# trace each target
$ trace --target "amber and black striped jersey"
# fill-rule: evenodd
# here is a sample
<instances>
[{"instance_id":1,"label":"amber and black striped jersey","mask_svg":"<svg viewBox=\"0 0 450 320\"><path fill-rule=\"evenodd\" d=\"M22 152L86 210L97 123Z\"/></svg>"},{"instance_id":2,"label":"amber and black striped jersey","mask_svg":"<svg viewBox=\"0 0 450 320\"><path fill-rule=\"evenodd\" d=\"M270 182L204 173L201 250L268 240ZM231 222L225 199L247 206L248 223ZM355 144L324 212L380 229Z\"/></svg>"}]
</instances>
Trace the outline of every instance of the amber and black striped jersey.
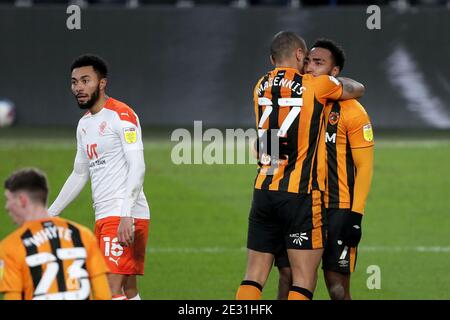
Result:
<instances>
[{"instance_id":1,"label":"amber and black striped jersey","mask_svg":"<svg viewBox=\"0 0 450 320\"><path fill-rule=\"evenodd\" d=\"M258 153L258 172L255 182L255 188L296 193L310 193L312 189L324 190L325 176L325 142L321 138L324 134L323 109L327 99L338 100L342 94L342 85L334 78L330 76L324 76L314 77L308 74L302 75L298 73L297 69L283 67L274 69L261 78L254 89L254 105L258 135L257 149Z\"/></svg>"},{"instance_id":2,"label":"amber and black striped jersey","mask_svg":"<svg viewBox=\"0 0 450 320\"><path fill-rule=\"evenodd\" d=\"M326 125L326 136L327 174L325 196L325 204L326 208L338 208L342 209L351 208L353 203L355 179L356 170L353 159L351 150L357 148L373 147L374 142L372 126L368 115L363 106L355 99L348 100L329 102L324 109Z\"/></svg>"},{"instance_id":3,"label":"amber and black striped jersey","mask_svg":"<svg viewBox=\"0 0 450 320\"><path fill-rule=\"evenodd\" d=\"M86 300L92 298L91 284L90 279L99 275L107 273L108 270L94 236L86 227L62 218L53 217L39 220L25 222L22 226L4 239L0 244L0 292L8 292L21 293L24 300Z\"/></svg>"}]
</instances>

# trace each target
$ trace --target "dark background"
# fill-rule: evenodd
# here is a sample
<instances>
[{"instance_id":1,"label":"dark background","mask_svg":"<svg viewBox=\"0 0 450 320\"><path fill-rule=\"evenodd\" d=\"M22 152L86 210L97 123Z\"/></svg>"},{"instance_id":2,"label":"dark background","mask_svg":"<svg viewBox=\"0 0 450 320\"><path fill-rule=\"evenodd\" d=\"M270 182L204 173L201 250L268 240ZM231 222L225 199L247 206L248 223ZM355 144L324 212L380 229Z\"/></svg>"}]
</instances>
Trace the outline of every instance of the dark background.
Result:
<instances>
[{"instance_id":1,"label":"dark background","mask_svg":"<svg viewBox=\"0 0 450 320\"><path fill-rule=\"evenodd\" d=\"M268 52L271 37L280 30L287 29L298 32L311 45L317 37L328 37L343 45L347 55L347 62L342 75L354 78L365 84L366 94L361 101L369 113L376 128L450 128L450 10L443 7L414 7L402 12L390 7L381 7L381 30L369 30L366 26L366 6L336 7L311 7L296 9L285 7L251 7L244 9L229 7L212 7L180 8L164 6L147 6L134 10L115 7L91 7L81 10L81 30L68 30L66 26L66 6L21 8L0 6L0 97L11 99L16 104L17 124L30 126L51 125L75 125L81 114L70 91L70 65L73 59L83 53L89 52L101 55L111 65L107 94L127 103L135 109L144 125L192 127L194 120L203 120L204 126L237 127L249 127L254 125L252 90L258 78L271 68Z\"/></svg>"}]
</instances>

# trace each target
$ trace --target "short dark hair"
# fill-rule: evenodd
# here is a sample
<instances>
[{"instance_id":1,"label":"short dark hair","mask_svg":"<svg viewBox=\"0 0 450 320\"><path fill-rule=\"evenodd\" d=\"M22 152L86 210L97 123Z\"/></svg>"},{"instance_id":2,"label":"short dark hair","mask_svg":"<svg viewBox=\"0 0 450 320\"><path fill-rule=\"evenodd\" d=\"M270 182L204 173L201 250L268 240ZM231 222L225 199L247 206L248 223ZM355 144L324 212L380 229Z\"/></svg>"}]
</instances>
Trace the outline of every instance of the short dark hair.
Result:
<instances>
[{"instance_id":1,"label":"short dark hair","mask_svg":"<svg viewBox=\"0 0 450 320\"><path fill-rule=\"evenodd\" d=\"M44 205L48 204L47 203L48 191L47 179L45 174L39 170L34 168L27 168L16 171L9 176L4 183L4 188L9 191L12 192L24 191L28 193L30 197L33 201L39 202Z\"/></svg>"},{"instance_id":2,"label":"short dark hair","mask_svg":"<svg viewBox=\"0 0 450 320\"><path fill-rule=\"evenodd\" d=\"M339 66L341 72L343 69L346 57L345 58L345 53L342 47L332 40L323 38L320 39L316 40L316 41L312 47L313 48L321 48L326 49L330 51L334 61L335 66Z\"/></svg>"},{"instance_id":3,"label":"short dark hair","mask_svg":"<svg viewBox=\"0 0 450 320\"><path fill-rule=\"evenodd\" d=\"M96 55L90 54L85 54L80 56L74 60L71 66L71 72L76 68L88 66L92 66L94 70L97 74L99 78L99 79L106 78L108 74L108 67L106 61L100 57Z\"/></svg>"},{"instance_id":4,"label":"short dark hair","mask_svg":"<svg viewBox=\"0 0 450 320\"><path fill-rule=\"evenodd\" d=\"M295 33L291 31L281 31L275 35L272 40L270 48L270 53L274 61L281 61L289 56L295 49L299 48L305 52L307 52L307 48L305 40Z\"/></svg>"}]
</instances>

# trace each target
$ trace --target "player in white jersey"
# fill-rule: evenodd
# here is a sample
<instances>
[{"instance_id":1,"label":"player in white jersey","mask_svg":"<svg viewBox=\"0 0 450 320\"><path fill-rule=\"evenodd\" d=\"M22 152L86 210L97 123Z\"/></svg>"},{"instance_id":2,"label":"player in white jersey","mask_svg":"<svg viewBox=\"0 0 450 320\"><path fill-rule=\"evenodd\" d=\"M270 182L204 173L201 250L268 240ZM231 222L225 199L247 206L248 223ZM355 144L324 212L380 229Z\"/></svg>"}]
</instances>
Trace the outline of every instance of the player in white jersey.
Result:
<instances>
[{"instance_id":1,"label":"player in white jersey","mask_svg":"<svg viewBox=\"0 0 450 320\"><path fill-rule=\"evenodd\" d=\"M101 58L91 55L82 55L72 63L72 91L80 108L89 111L80 119L77 129L77 150L73 170L56 199L49 209L50 215L57 215L72 201L76 198L90 177L91 181L93 204L95 211L95 233L106 262L111 271L108 278L114 299L140 299L137 287L136 275L144 275L144 262L150 217L150 210L143 189L145 167L141 129L138 117L129 106L106 95L105 91L107 83L107 65Z\"/></svg>"}]
</instances>

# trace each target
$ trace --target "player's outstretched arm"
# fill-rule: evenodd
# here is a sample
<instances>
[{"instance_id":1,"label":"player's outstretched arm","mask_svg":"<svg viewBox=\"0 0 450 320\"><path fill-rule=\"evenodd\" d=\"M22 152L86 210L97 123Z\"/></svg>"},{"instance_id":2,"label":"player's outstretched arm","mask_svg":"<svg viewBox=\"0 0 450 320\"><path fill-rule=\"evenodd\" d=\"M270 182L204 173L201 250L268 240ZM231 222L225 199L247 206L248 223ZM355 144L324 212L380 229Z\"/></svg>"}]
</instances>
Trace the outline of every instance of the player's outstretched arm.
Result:
<instances>
[{"instance_id":1,"label":"player's outstretched arm","mask_svg":"<svg viewBox=\"0 0 450 320\"><path fill-rule=\"evenodd\" d=\"M359 98L363 96L365 92L365 88L364 85L352 79L343 77L338 77L338 80L342 83L343 89L342 95L340 99L341 100L355 99Z\"/></svg>"},{"instance_id":2,"label":"player's outstretched arm","mask_svg":"<svg viewBox=\"0 0 450 320\"><path fill-rule=\"evenodd\" d=\"M318 100L322 103L326 103L327 100L334 100L332 101L354 99L361 97L365 91L365 87L360 83L354 80L347 78L340 77L336 79L335 77L326 75L320 75L312 78L315 88L315 93Z\"/></svg>"},{"instance_id":3,"label":"player's outstretched arm","mask_svg":"<svg viewBox=\"0 0 450 320\"><path fill-rule=\"evenodd\" d=\"M143 187L145 172L145 164L143 150L129 150L124 152L128 165L128 170L125 195L121 211L121 221L118 230L118 238L119 242L129 246L132 242L133 238L131 210L135 203Z\"/></svg>"},{"instance_id":4,"label":"player's outstretched arm","mask_svg":"<svg viewBox=\"0 0 450 320\"><path fill-rule=\"evenodd\" d=\"M89 178L89 164L86 162L79 162L76 157L73 170L71 174L66 181L57 198L52 204L48 210L49 214L52 216L56 216L60 214L79 194L85 185Z\"/></svg>"}]
</instances>

